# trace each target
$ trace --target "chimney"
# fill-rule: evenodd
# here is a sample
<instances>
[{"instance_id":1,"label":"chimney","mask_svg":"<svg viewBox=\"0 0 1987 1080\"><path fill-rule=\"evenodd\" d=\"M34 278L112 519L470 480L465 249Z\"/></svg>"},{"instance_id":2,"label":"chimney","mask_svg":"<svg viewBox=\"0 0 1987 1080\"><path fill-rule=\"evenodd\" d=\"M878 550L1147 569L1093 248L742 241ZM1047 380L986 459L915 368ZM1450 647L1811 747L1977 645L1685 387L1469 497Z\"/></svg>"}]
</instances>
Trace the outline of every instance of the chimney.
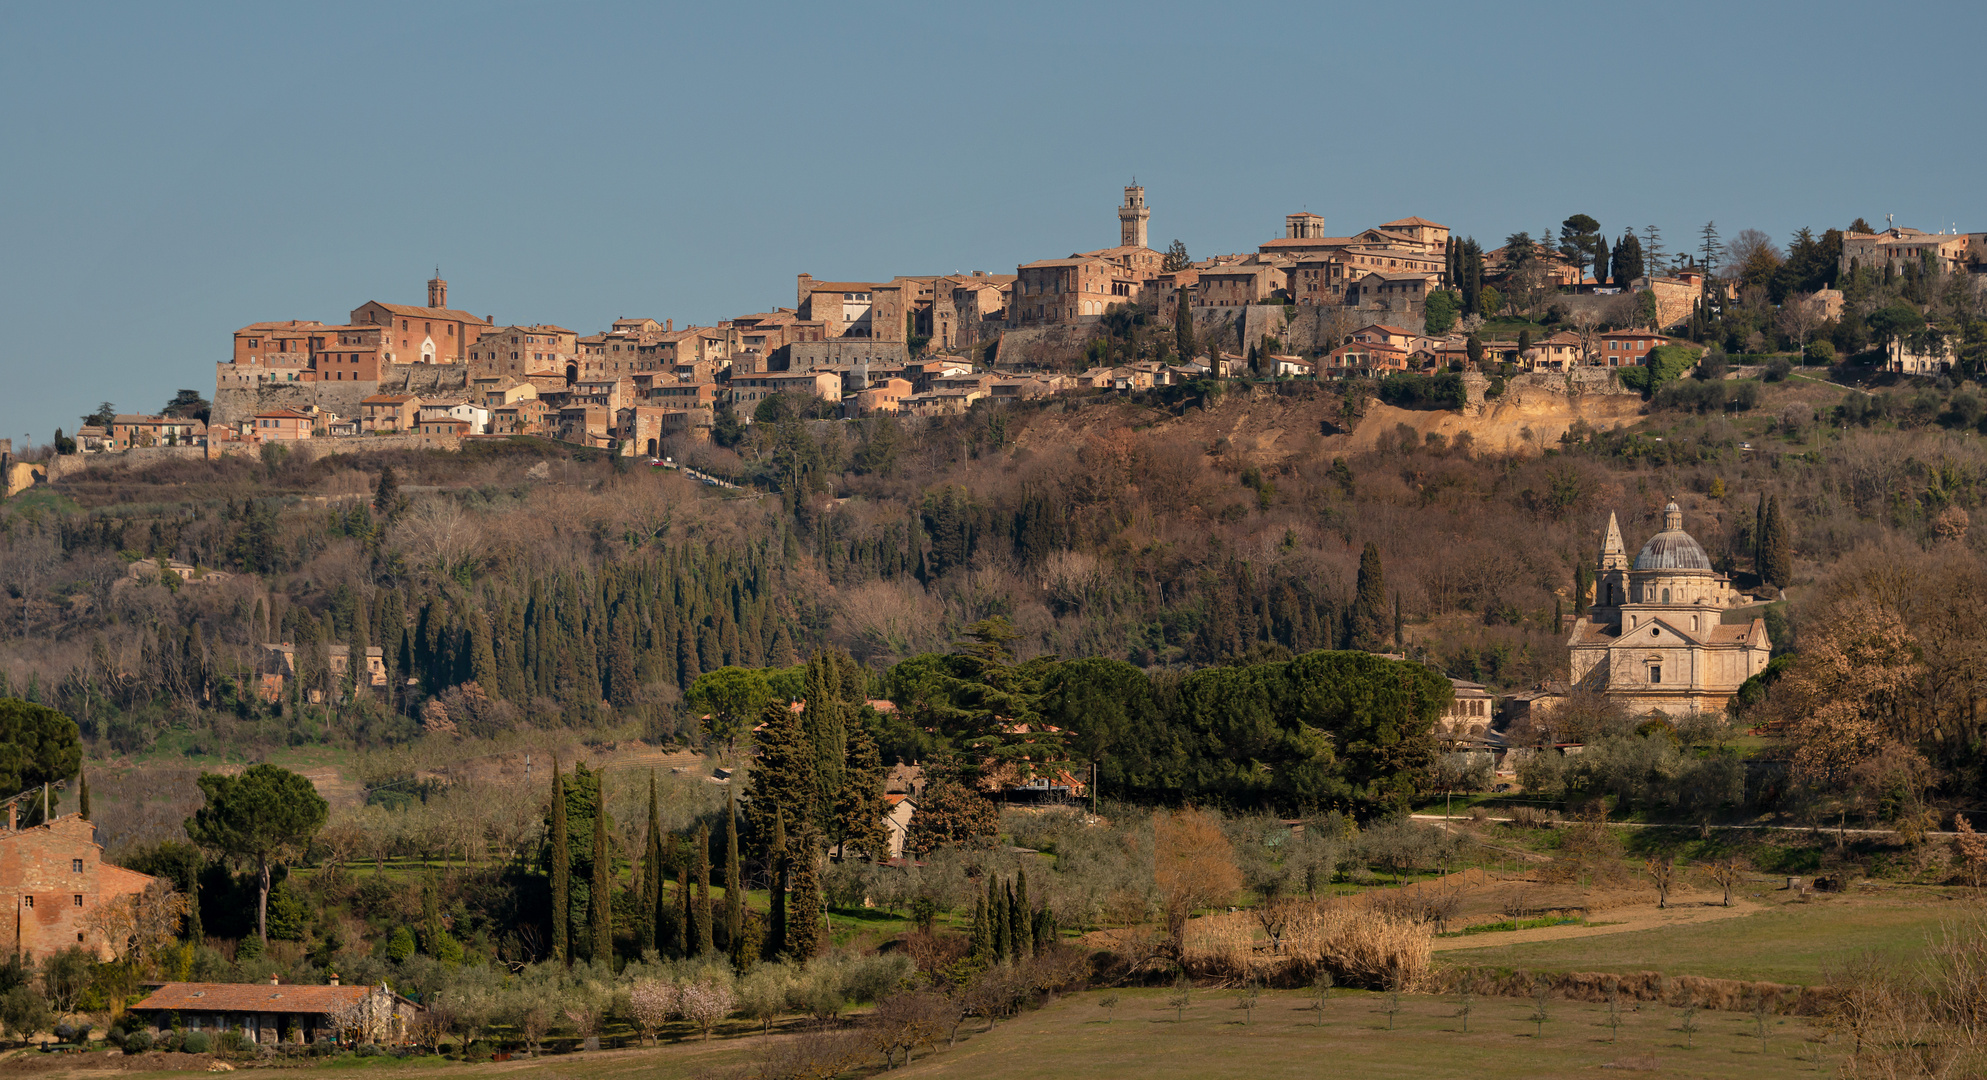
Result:
<instances>
[{"instance_id":1,"label":"chimney","mask_svg":"<svg viewBox=\"0 0 1987 1080\"><path fill-rule=\"evenodd\" d=\"M270 985L274 986L279 984L279 976L272 975L270 979Z\"/></svg>"},{"instance_id":2,"label":"chimney","mask_svg":"<svg viewBox=\"0 0 1987 1080\"><path fill-rule=\"evenodd\" d=\"M665 319L665 331L673 331L673 318Z\"/></svg>"},{"instance_id":3,"label":"chimney","mask_svg":"<svg viewBox=\"0 0 1987 1080\"><path fill-rule=\"evenodd\" d=\"M428 294L428 308L445 308L447 296L447 282L439 277L439 272L437 268L436 275L427 282Z\"/></svg>"},{"instance_id":4,"label":"chimney","mask_svg":"<svg viewBox=\"0 0 1987 1080\"><path fill-rule=\"evenodd\" d=\"M329 975L329 985L334 986L339 986L340 984L339 976L334 972Z\"/></svg>"}]
</instances>

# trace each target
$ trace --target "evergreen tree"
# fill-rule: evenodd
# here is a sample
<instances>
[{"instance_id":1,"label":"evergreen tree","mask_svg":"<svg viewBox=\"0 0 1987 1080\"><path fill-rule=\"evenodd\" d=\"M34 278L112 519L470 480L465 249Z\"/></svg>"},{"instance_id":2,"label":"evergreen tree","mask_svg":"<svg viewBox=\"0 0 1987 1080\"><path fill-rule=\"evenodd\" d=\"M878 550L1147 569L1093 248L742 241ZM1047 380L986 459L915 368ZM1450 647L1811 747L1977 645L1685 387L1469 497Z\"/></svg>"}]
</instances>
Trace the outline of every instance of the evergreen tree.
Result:
<instances>
[{"instance_id":1,"label":"evergreen tree","mask_svg":"<svg viewBox=\"0 0 1987 1080\"><path fill-rule=\"evenodd\" d=\"M649 788L647 831L637 897L636 947L638 956L660 946L661 921L658 908L662 882L663 866L661 854L659 811L655 775L652 770Z\"/></svg>"},{"instance_id":2,"label":"evergreen tree","mask_svg":"<svg viewBox=\"0 0 1987 1080\"><path fill-rule=\"evenodd\" d=\"M1471 365L1481 371L1485 353L1485 348L1480 338L1474 332L1467 336L1465 344L1466 355Z\"/></svg>"},{"instance_id":3,"label":"evergreen tree","mask_svg":"<svg viewBox=\"0 0 1987 1080\"><path fill-rule=\"evenodd\" d=\"M708 824L700 824L696 836L696 850L694 854L696 862L697 890L695 914L696 934L694 947L697 955L707 955L715 952L713 918L713 910L710 893L711 871L710 846L710 830Z\"/></svg>"},{"instance_id":4,"label":"evergreen tree","mask_svg":"<svg viewBox=\"0 0 1987 1080\"><path fill-rule=\"evenodd\" d=\"M785 701L770 701L760 713L760 729L753 736L759 756L751 772L752 796L745 809L753 837L763 846L772 835L775 822L779 820L797 832L814 819L817 794L815 750L803 728L802 716L794 712ZM785 845L779 843L774 850L783 850Z\"/></svg>"},{"instance_id":5,"label":"evergreen tree","mask_svg":"<svg viewBox=\"0 0 1987 1080\"><path fill-rule=\"evenodd\" d=\"M1175 239L1170 245L1162 260L1161 271L1165 273L1171 273L1190 266L1192 261L1187 249L1182 241Z\"/></svg>"},{"instance_id":6,"label":"evergreen tree","mask_svg":"<svg viewBox=\"0 0 1987 1080\"><path fill-rule=\"evenodd\" d=\"M372 505L375 512L384 518L391 517L399 508L400 499L397 480L393 468L389 465L383 468L376 486Z\"/></svg>"},{"instance_id":7,"label":"evergreen tree","mask_svg":"<svg viewBox=\"0 0 1987 1080\"><path fill-rule=\"evenodd\" d=\"M1767 494L1763 491L1758 495L1752 532L1752 562L1754 571L1764 583L1767 579L1765 551L1763 540L1766 528L1767 508Z\"/></svg>"},{"instance_id":8,"label":"evergreen tree","mask_svg":"<svg viewBox=\"0 0 1987 1080\"><path fill-rule=\"evenodd\" d=\"M776 957L787 950L788 869L787 842L784 813L776 811L770 843L767 847L767 861L769 872L769 926L766 948L768 958Z\"/></svg>"},{"instance_id":9,"label":"evergreen tree","mask_svg":"<svg viewBox=\"0 0 1987 1080\"><path fill-rule=\"evenodd\" d=\"M884 791L887 775L874 739L860 726L852 726L848 733L844 779L836 795L834 822L835 838L843 856L850 844L873 861L886 855L888 839L884 822L889 808Z\"/></svg>"},{"instance_id":10,"label":"evergreen tree","mask_svg":"<svg viewBox=\"0 0 1987 1080\"><path fill-rule=\"evenodd\" d=\"M1766 526L1763 532L1762 543L1765 566L1764 579L1783 589L1791 582L1792 572L1791 540L1786 522L1782 516L1776 495L1767 504Z\"/></svg>"},{"instance_id":11,"label":"evergreen tree","mask_svg":"<svg viewBox=\"0 0 1987 1080\"><path fill-rule=\"evenodd\" d=\"M1645 276L1642 243L1631 227L1616 242L1612 255L1611 278L1615 287L1628 288L1634 280Z\"/></svg>"},{"instance_id":12,"label":"evergreen tree","mask_svg":"<svg viewBox=\"0 0 1987 1080\"><path fill-rule=\"evenodd\" d=\"M997 881L990 881L988 903L993 915L995 934L995 954L1000 961L1010 961L1014 955L1014 944L1012 915L1011 892L1004 884Z\"/></svg>"},{"instance_id":13,"label":"evergreen tree","mask_svg":"<svg viewBox=\"0 0 1987 1080\"><path fill-rule=\"evenodd\" d=\"M1574 599L1573 610L1576 618L1585 616L1589 607L1589 597L1593 590L1593 573L1584 561L1576 565L1574 580Z\"/></svg>"},{"instance_id":14,"label":"evergreen tree","mask_svg":"<svg viewBox=\"0 0 1987 1080\"><path fill-rule=\"evenodd\" d=\"M787 932L787 952L794 960L804 963L813 958L818 950L824 906L817 864L817 848L814 834L804 829L795 846L793 861L793 888Z\"/></svg>"},{"instance_id":15,"label":"evergreen tree","mask_svg":"<svg viewBox=\"0 0 1987 1080\"><path fill-rule=\"evenodd\" d=\"M79 772L79 800L78 811L81 818L86 821L91 820L92 810L90 792L86 772Z\"/></svg>"},{"instance_id":16,"label":"evergreen tree","mask_svg":"<svg viewBox=\"0 0 1987 1080\"><path fill-rule=\"evenodd\" d=\"M593 828L592 874L590 890L591 960L610 963L613 959L612 897L612 862L609 852L607 836L607 815L605 809L605 782L596 789Z\"/></svg>"},{"instance_id":17,"label":"evergreen tree","mask_svg":"<svg viewBox=\"0 0 1987 1080\"><path fill-rule=\"evenodd\" d=\"M970 934L970 943L969 956L976 961L988 962L995 959L993 937L989 919L988 905L985 896L976 894L974 913Z\"/></svg>"},{"instance_id":18,"label":"evergreen tree","mask_svg":"<svg viewBox=\"0 0 1987 1080\"><path fill-rule=\"evenodd\" d=\"M743 937L745 914L744 894L735 793L728 798L726 809L725 914L725 931L726 947L737 958Z\"/></svg>"},{"instance_id":19,"label":"evergreen tree","mask_svg":"<svg viewBox=\"0 0 1987 1080\"><path fill-rule=\"evenodd\" d=\"M1028 896L1025 869L1017 871L1017 882L1015 887L1017 946L1017 956L1023 959L1031 958L1035 954L1036 945L1033 934L1032 908Z\"/></svg>"},{"instance_id":20,"label":"evergreen tree","mask_svg":"<svg viewBox=\"0 0 1987 1080\"><path fill-rule=\"evenodd\" d=\"M1385 648L1387 636L1386 593L1381 557L1376 543L1368 541L1362 550L1352 611L1353 644L1355 648L1371 651Z\"/></svg>"},{"instance_id":21,"label":"evergreen tree","mask_svg":"<svg viewBox=\"0 0 1987 1080\"><path fill-rule=\"evenodd\" d=\"M1608 242L1604 234L1594 236L1592 242L1595 283L1597 287L1606 285L1609 280L1611 254Z\"/></svg>"},{"instance_id":22,"label":"evergreen tree","mask_svg":"<svg viewBox=\"0 0 1987 1080\"><path fill-rule=\"evenodd\" d=\"M816 827L832 829L830 815L836 804L846 770L848 749L847 712L842 697L842 678L841 667L846 655L825 649L809 659L804 682L805 706L802 719L804 733L814 756L815 792L813 802L816 812L810 820Z\"/></svg>"},{"instance_id":23,"label":"evergreen tree","mask_svg":"<svg viewBox=\"0 0 1987 1080\"><path fill-rule=\"evenodd\" d=\"M565 784L559 761L555 755L553 763L553 783L551 799L552 828L551 833L552 956L570 965L573 959L567 917L570 895L570 859Z\"/></svg>"},{"instance_id":24,"label":"evergreen tree","mask_svg":"<svg viewBox=\"0 0 1987 1080\"><path fill-rule=\"evenodd\" d=\"M693 871L694 854L690 849L690 843L679 839L674 850L677 878L677 899L676 903L678 932L676 945L681 955L686 957L694 954L698 931L691 879Z\"/></svg>"}]
</instances>

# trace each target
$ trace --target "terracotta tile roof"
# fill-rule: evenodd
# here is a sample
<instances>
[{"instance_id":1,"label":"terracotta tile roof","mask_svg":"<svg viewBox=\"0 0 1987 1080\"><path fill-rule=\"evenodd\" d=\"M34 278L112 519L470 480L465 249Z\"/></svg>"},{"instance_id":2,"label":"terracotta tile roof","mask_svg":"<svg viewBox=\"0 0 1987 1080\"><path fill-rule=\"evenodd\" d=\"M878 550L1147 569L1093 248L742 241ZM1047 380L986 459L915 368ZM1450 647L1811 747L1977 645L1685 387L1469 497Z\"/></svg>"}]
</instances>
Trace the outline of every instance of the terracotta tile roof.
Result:
<instances>
[{"instance_id":1,"label":"terracotta tile roof","mask_svg":"<svg viewBox=\"0 0 1987 1080\"><path fill-rule=\"evenodd\" d=\"M808 292L871 292L884 287L887 283L877 283L853 281L811 281L808 285Z\"/></svg>"},{"instance_id":2,"label":"terracotta tile roof","mask_svg":"<svg viewBox=\"0 0 1987 1080\"><path fill-rule=\"evenodd\" d=\"M1440 225L1417 216L1413 216L1381 224L1381 229L1390 229L1396 226L1421 226L1445 229L1449 227Z\"/></svg>"},{"instance_id":3,"label":"terracotta tile roof","mask_svg":"<svg viewBox=\"0 0 1987 1080\"><path fill-rule=\"evenodd\" d=\"M304 330L327 330L335 328L314 320L284 320L253 323L240 329L236 333L260 331Z\"/></svg>"},{"instance_id":4,"label":"terracotta tile roof","mask_svg":"<svg viewBox=\"0 0 1987 1080\"><path fill-rule=\"evenodd\" d=\"M463 310L402 305L373 301L369 302L391 314L446 321L462 321L487 326L489 325L484 318Z\"/></svg>"},{"instance_id":5,"label":"terracotta tile roof","mask_svg":"<svg viewBox=\"0 0 1987 1080\"><path fill-rule=\"evenodd\" d=\"M284 408L280 408L256 413L255 418L301 419L306 420L310 419L309 415L292 409Z\"/></svg>"},{"instance_id":6,"label":"terracotta tile roof","mask_svg":"<svg viewBox=\"0 0 1987 1080\"><path fill-rule=\"evenodd\" d=\"M225 983L166 983L132 1008L138 1010L315 1013L335 1012L364 999L373 989L367 986L275 985L264 983L229 984Z\"/></svg>"}]
</instances>

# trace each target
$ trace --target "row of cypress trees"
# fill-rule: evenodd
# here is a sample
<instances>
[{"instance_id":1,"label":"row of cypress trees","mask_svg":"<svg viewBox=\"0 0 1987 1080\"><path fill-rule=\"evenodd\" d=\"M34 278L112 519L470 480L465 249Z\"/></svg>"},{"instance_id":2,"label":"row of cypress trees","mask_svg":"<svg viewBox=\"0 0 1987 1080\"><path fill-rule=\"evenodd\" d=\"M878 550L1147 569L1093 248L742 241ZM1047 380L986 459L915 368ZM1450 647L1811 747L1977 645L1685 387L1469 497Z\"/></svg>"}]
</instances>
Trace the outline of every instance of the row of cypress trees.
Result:
<instances>
[{"instance_id":1,"label":"row of cypress trees","mask_svg":"<svg viewBox=\"0 0 1987 1080\"><path fill-rule=\"evenodd\" d=\"M783 818L775 821L765 850L772 889L772 916L764 922L748 911L738 808L735 794L726 805L722 901L712 900L711 826L701 822L690 838L668 834L661 826L654 775L650 779L646 840L629 892L635 913L630 931L636 956L651 949L675 956L727 954L742 971L762 956L809 960L818 948L818 933L795 932L799 928L820 928L825 907L811 827L797 842L788 843ZM611 958L615 953L614 891L617 885L608 835L604 777L577 764L569 777L555 758L550 796L549 861L552 957L569 964L575 960ZM576 880L571 817L576 800L590 819L591 844L582 880ZM668 882L676 879L673 897Z\"/></svg>"},{"instance_id":2,"label":"row of cypress trees","mask_svg":"<svg viewBox=\"0 0 1987 1080\"><path fill-rule=\"evenodd\" d=\"M977 899L971 933L970 959L984 964L1028 959L1055 941L1058 933L1052 912L1046 907L1035 910L1028 897L1026 873L1022 870L1010 882L990 877L985 894Z\"/></svg>"}]
</instances>

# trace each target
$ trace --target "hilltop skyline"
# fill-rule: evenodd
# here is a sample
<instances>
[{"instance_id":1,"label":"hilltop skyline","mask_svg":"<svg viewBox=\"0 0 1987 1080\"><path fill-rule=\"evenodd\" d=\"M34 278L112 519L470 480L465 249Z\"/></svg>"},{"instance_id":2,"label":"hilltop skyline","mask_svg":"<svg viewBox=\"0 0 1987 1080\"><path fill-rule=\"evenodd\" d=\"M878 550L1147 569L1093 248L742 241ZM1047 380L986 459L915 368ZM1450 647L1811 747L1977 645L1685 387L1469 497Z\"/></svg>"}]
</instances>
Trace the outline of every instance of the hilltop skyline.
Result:
<instances>
[{"instance_id":1,"label":"hilltop skyline","mask_svg":"<svg viewBox=\"0 0 1987 1080\"><path fill-rule=\"evenodd\" d=\"M461 306L506 322L553 322L588 334L622 315L705 323L790 302L794 273L839 280L984 270L1111 244L1119 189L1135 175L1148 192L1154 248L1180 238L1196 257L1255 248L1293 211L1311 209L1337 230L1418 213L1489 244L1586 212L1611 233L1655 223L1678 245L1709 218L1724 231L1841 227L1857 216L1930 230L1971 228L1967 182L1983 152L1966 142L1965 48L1984 16L1954 3L1890 17L1882 39L1913 43L1912 78L1855 81L1843 57L1873 41L1857 7L1672 8L1664 23L1584 8L1509 14L1438 8L1409 27L1365 11L1273 6L1214 26L1192 7L1018 8L998 16L857 9L837 27L796 6L741 15L600 7L578 14L436 6L387 23L385 6L320 13L210 8L170 14L136 6L10 8L9 37L34 44L5 73L9 250L0 292L14 328L0 354L13 390L0 404L0 437L44 439L102 401L153 411L179 387L207 388L234 328L265 318L332 319L367 300L412 303L437 264ZM137 342L78 341L74 330L108 314L145 327Z\"/></svg>"}]
</instances>

